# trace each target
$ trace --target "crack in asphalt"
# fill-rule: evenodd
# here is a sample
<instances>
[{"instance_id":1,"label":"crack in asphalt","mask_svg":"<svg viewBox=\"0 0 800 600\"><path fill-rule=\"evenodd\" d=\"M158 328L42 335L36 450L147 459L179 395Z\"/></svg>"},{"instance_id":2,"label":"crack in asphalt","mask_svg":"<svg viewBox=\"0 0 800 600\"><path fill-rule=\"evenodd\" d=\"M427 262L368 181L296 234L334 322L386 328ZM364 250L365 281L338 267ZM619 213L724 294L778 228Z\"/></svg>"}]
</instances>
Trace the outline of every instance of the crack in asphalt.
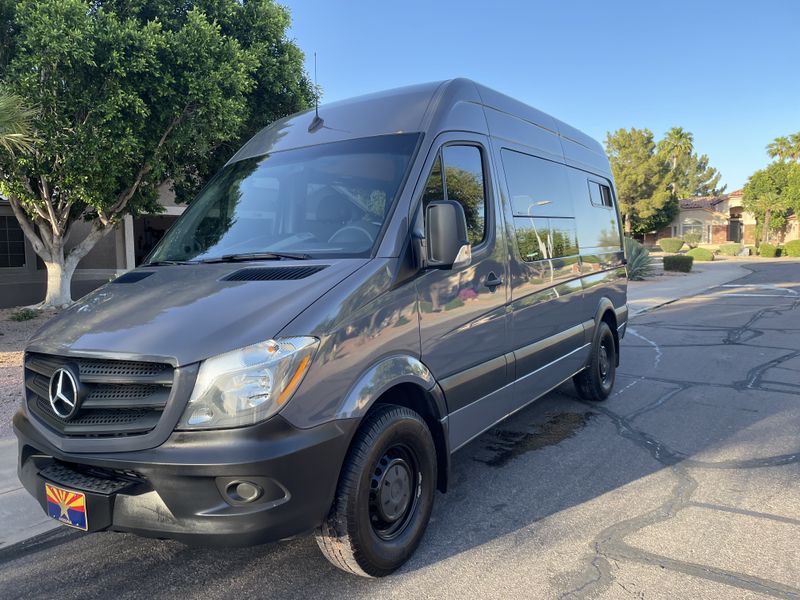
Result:
<instances>
[{"instance_id":1,"label":"crack in asphalt","mask_svg":"<svg viewBox=\"0 0 800 600\"><path fill-rule=\"evenodd\" d=\"M560 599L580 599L596 597L615 583L614 562L626 561L655 566L742 589L781 598L800 598L800 590L779 582L703 564L669 558L628 544L626 538L646 528L671 519L680 511L691 506L773 520L799 526L800 520L720 505L691 501L699 482L689 472L694 469L746 469L781 466L800 462L800 452L763 458L722 461L703 461L690 458L687 454L669 447L666 443L633 425L635 419L661 406L682 391L706 385L725 388L772 391L762 386L766 383L778 383L763 379L764 374L772 368L786 368L779 365L800 355L800 351L794 351L758 365L749 370L744 380L729 384L694 383L664 378L629 375L635 379L619 393L640 382L650 380L674 386L648 404L627 416L623 416L603 406L576 399L609 419L615 426L617 434L646 451L675 476L676 482L669 496L661 505L639 516L612 524L597 535L593 542L593 552L585 569L573 575L571 588L560 595ZM744 325L737 327L714 327L713 331L726 333L724 345L749 345L743 343L763 335L764 330L754 327L766 314L783 314L797 309L800 304L798 299L788 307L759 309ZM649 345L636 347L653 349L656 353L654 367L661 361L664 346L639 334L633 333ZM674 330L697 331L703 327L669 327ZM658 327L653 322L636 327ZM800 385L788 384L797 389Z\"/></svg>"}]
</instances>

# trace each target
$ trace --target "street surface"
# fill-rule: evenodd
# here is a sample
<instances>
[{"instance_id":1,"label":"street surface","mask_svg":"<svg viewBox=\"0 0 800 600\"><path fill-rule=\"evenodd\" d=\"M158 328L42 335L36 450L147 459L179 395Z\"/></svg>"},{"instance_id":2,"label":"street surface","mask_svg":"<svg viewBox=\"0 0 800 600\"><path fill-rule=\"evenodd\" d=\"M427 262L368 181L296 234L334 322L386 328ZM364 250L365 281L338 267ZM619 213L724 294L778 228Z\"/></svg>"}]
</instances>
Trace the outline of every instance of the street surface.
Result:
<instances>
[{"instance_id":1,"label":"street surface","mask_svg":"<svg viewBox=\"0 0 800 600\"><path fill-rule=\"evenodd\" d=\"M382 580L361 579L341 573L323 559L311 537L250 549L206 549L112 533L86 536L62 529L0 551L0 597L4 599L170 598L300 598L800 598L800 261L748 263L752 275L635 317L622 346L622 361L613 397L601 405L579 402L568 384L486 433L454 456L451 492L437 495L432 522L416 555L398 574Z\"/></svg>"}]
</instances>

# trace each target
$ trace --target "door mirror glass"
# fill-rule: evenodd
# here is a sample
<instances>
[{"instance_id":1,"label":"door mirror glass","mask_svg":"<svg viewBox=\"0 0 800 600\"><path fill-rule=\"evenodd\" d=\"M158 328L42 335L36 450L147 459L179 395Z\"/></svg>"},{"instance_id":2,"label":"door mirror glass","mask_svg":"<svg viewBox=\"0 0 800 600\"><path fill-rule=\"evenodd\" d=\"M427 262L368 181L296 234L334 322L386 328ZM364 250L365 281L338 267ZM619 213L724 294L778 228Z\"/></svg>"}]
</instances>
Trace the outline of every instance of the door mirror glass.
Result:
<instances>
[{"instance_id":1,"label":"door mirror glass","mask_svg":"<svg viewBox=\"0 0 800 600\"><path fill-rule=\"evenodd\" d=\"M427 245L427 266L432 268L455 269L469 265L471 260L471 249L469 241L465 212L462 205L454 200L438 200L429 202L426 208L425 221Z\"/></svg>"}]
</instances>

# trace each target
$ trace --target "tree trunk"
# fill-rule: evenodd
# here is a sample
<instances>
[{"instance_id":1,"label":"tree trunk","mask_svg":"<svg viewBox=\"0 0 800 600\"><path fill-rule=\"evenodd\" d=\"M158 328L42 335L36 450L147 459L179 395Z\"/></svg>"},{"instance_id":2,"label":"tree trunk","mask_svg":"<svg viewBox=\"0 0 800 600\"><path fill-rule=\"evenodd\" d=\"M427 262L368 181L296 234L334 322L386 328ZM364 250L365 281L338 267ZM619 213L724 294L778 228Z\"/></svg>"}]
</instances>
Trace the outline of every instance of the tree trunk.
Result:
<instances>
[{"instance_id":1,"label":"tree trunk","mask_svg":"<svg viewBox=\"0 0 800 600\"><path fill-rule=\"evenodd\" d=\"M46 296L42 306L55 307L63 307L72 303L71 290L71 281L78 262L74 260L70 257L64 260L64 251L63 246L54 252L53 260L44 260L47 273L47 283Z\"/></svg>"},{"instance_id":2,"label":"tree trunk","mask_svg":"<svg viewBox=\"0 0 800 600\"><path fill-rule=\"evenodd\" d=\"M768 208L765 212L763 227L762 232L762 241L769 243L769 226L771 218L771 212Z\"/></svg>"}]
</instances>

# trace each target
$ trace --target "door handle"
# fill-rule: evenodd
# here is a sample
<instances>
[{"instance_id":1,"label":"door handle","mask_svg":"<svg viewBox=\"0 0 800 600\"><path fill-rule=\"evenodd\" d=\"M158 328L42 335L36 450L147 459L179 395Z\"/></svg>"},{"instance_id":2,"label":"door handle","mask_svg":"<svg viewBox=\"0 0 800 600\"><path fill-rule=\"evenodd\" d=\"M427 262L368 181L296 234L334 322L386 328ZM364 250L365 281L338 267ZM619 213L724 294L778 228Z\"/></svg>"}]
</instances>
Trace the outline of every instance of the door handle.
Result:
<instances>
[{"instance_id":1,"label":"door handle","mask_svg":"<svg viewBox=\"0 0 800 600\"><path fill-rule=\"evenodd\" d=\"M485 286L489 288L492 292L499 286L503 284L503 279L495 274L494 272L490 272L487 277L485 282Z\"/></svg>"}]
</instances>

